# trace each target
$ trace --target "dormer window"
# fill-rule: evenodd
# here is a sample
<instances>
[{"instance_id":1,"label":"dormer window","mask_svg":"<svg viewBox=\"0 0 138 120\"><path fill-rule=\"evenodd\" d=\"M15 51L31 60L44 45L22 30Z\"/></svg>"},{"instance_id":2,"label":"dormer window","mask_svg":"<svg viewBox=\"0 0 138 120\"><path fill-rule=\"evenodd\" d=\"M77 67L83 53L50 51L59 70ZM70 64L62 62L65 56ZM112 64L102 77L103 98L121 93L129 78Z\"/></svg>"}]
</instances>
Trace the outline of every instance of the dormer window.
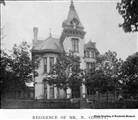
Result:
<instances>
[{"instance_id":1,"label":"dormer window","mask_svg":"<svg viewBox=\"0 0 138 120\"><path fill-rule=\"evenodd\" d=\"M73 18L71 22L71 23L73 26L73 28L77 28L76 27L79 23L79 21L75 18Z\"/></svg>"},{"instance_id":2,"label":"dormer window","mask_svg":"<svg viewBox=\"0 0 138 120\"><path fill-rule=\"evenodd\" d=\"M79 39L77 38L72 38L72 48L73 52L79 52Z\"/></svg>"},{"instance_id":3,"label":"dormer window","mask_svg":"<svg viewBox=\"0 0 138 120\"><path fill-rule=\"evenodd\" d=\"M90 51L90 58L95 58L95 52L94 51Z\"/></svg>"},{"instance_id":4,"label":"dormer window","mask_svg":"<svg viewBox=\"0 0 138 120\"><path fill-rule=\"evenodd\" d=\"M86 50L84 54L85 54L85 57L90 58L95 58L95 52L92 50Z\"/></svg>"}]
</instances>

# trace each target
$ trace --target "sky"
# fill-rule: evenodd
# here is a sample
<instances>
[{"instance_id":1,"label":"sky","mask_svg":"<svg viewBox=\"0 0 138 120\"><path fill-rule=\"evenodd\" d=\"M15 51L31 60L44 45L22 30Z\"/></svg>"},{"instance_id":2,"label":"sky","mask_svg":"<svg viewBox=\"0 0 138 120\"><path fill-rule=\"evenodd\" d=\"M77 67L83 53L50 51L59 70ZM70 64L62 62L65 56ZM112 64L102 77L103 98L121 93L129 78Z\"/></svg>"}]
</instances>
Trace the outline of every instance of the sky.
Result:
<instances>
[{"instance_id":1,"label":"sky","mask_svg":"<svg viewBox=\"0 0 138 120\"><path fill-rule=\"evenodd\" d=\"M62 1L58 1L47 1L49 2L43 1L23 1L17 2L13 1L9 2L6 2L6 6L1 5L1 19L2 27L4 27L3 32L5 36L1 41L1 47L5 49L11 49L14 44L19 44L23 41L26 41L31 45L33 37L33 27L37 27L39 28L38 37L40 39L45 39L50 36L49 35L50 31L51 31L53 37L59 38L61 34L62 30L62 23L67 17L67 16L69 9L70 4L70 0L66 0ZM93 0L84 0L86 1L78 0L74 0L74 4L77 12L86 32L85 38L85 42L88 42L90 40L96 42L96 46L100 53L102 54L109 50L118 52L117 53L119 58L125 59L130 55L136 52L138 43L137 40L137 33L124 33L123 29L118 27L119 23L123 23L123 20L116 9L117 0L97 0L99 1Z\"/></svg>"}]
</instances>

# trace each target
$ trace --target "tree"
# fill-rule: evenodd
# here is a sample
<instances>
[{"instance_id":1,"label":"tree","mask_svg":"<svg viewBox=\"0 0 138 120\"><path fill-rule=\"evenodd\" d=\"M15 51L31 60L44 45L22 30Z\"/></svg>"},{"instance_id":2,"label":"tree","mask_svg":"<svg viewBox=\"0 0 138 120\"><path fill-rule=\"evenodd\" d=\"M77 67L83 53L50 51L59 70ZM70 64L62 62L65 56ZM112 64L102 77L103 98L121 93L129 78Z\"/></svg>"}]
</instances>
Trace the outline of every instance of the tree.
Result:
<instances>
[{"instance_id":1,"label":"tree","mask_svg":"<svg viewBox=\"0 0 138 120\"><path fill-rule=\"evenodd\" d=\"M5 0L0 0L0 4L6 5L5 4Z\"/></svg>"},{"instance_id":2,"label":"tree","mask_svg":"<svg viewBox=\"0 0 138 120\"><path fill-rule=\"evenodd\" d=\"M125 32L137 32L138 30L138 1L136 0L121 0L121 2L119 3L117 3L117 9L119 13L123 18L124 22L122 24L118 25L123 28Z\"/></svg>"},{"instance_id":3,"label":"tree","mask_svg":"<svg viewBox=\"0 0 138 120\"><path fill-rule=\"evenodd\" d=\"M26 43L28 42L23 42L18 46L15 44L13 48L12 58L13 64L12 63L11 67L13 71L13 72L18 80L19 85L22 85L19 87L26 87L25 82L29 82L27 81L32 80L32 74L33 68L32 61L30 57L30 46Z\"/></svg>"},{"instance_id":4,"label":"tree","mask_svg":"<svg viewBox=\"0 0 138 120\"><path fill-rule=\"evenodd\" d=\"M31 82L32 80L32 72L34 72L34 67L36 67L38 63L37 61L37 63L31 59L30 54L30 47L27 42L22 42L21 44L17 46L16 43L13 47L11 55L8 55L4 52L2 52L1 60L0 61L2 65L1 68L1 75L2 79L1 84L3 92L4 93L19 91L24 91L28 90L28 87L26 86L26 82Z\"/></svg>"},{"instance_id":5,"label":"tree","mask_svg":"<svg viewBox=\"0 0 138 120\"><path fill-rule=\"evenodd\" d=\"M57 86L55 87L60 88L66 90L68 87L73 88L75 84L76 85L80 86L81 84L81 79L82 81L81 76L82 78L81 73L82 72L79 65L80 63L80 58L77 56L75 56L71 53L68 54L64 53L58 56L56 64L54 65L52 70L51 70L49 74L45 79L45 81L49 81L47 82L51 85Z\"/></svg>"},{"instance_id":6,"label":"tree","mask_svg":"<svg viewBox=\"0 0 138 120\"><path fill-rule=\"evenodd\" d=\"M95 93L97 91L101 93L106 93L107 95L107 100L108 98L108 92L113 93L114 93L115 98L116 96L116 91L118 90L120 77L121 71L121 66L123 62L122 60L117 58L117 53L115 52L113 52L109 50L110 51L108 51L104 54L103 55L99 55L96 59L95 71L91 71L87 72L86 76L85 80L86 78L86 84L88 89L90 89Z\"/></svg>"},{"instance_id":7,"label":"tree","mask_svg":"<svg viewBox=\"0 0 138 120\"><path fill-rule=\"evenodd\" d=\"M0 26L1 28L0 29L0 39L3 40L4 39L6 35L4 33L5 26L1 26L3 27Z\"/></svg>"},{"instance_id":8,"label":"tree","mask_svg":"<svg viewBox=\"0 0 138 120\"><path fill-rule=\"evenodd\" d=\"M128 57L124 63L123 62L122 69L122 75L121 73L122 77L122 87L123 95L125 98L129 98L130 96L134 97L138 96L138 52L136 52L136 53Z\"/></svg>"},{"instance_id":9,"label":"tree","mask_svg":"<svg viewBox=\"0 0 138 120\"><path fill-rule=\"evenodd\" d=\"M86 78L87 83L86 84L89 90L90 88L93 92L94 93L97 91L101 93L105 93L109 91L113 91L114 89L114 82L112 81L110 76L105 75L103 71L99 70L96 70L93 74L89 75L90 76Z\"/></svg>"},{"instance_id":10,"label":"tree","mask_svg":"<svg viewBox=\"0 0 138 120\"><path fill-rule=\"evenodd\" d=\"M114 82L118 82L121 72L121 67L123 63L123 60L119 58L117 58L117 53L115 52L113 52L109 50L110 51L105 52L105 54L101 55L98 57L97 58L97 62L96 62L98 70L99 70L103 71L105 75L109 76L113 79L111 80L117 80Z\"/></svg>"},{"instance_id":11,"label":"tree","mask_svg":"<svg viewBox=\"0 0 138 120\"><path fill-rule=\"evenodd\" d=\"M113 51L107 50L109 51L105 52L105 54L101 57L103 58L100 64L100 68L105 74L106 75L110 76L114 79L120 80L119 79L120 76L119 76L121 73L121 67L123 63L123 60L121 58L117 58L117 53ZM97 63L99 63L98 57L97 59Z\"/></svg>"},{"instance_id":12,"label":"tree","mask_svg":"<svg viewBox=\"0 0 138 120\"><path fill-rule=\"evenodd\" d=\"M0 50L1 54L0 61L1 66L0 64L0 88L1 94L2 96L6 94L6 92L10 91L12 88L13 83L12 85L13 82L13 75L10 65L11 67L12 61L12 60L10 56L2 50Z\"/></svg>"}]
</instances>

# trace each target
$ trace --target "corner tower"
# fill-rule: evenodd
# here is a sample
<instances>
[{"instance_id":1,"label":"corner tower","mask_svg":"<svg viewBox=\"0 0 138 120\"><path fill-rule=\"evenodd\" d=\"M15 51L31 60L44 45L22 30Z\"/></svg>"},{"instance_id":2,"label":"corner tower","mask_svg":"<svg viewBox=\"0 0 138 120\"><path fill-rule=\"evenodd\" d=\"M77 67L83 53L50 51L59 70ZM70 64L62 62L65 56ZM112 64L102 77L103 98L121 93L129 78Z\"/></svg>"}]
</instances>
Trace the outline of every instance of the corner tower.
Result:
<instances>
[{"instance_id":1,"label":"corner tower","mask_svg":"<svg viewBox=\"0 0 138 120\"><path fill-rule=\"evenodd\" d=\"M84 55L84 39L85 33L84 28L77 13L74 5L73 0L71 0L71 4L70 5L68 14L67 19L63 21L62 26L63 30L60 38L61 45L62 44L65 51L66 52L72 51L72 52L81 57L85 56Z\"/></svg>"}]
</instances>

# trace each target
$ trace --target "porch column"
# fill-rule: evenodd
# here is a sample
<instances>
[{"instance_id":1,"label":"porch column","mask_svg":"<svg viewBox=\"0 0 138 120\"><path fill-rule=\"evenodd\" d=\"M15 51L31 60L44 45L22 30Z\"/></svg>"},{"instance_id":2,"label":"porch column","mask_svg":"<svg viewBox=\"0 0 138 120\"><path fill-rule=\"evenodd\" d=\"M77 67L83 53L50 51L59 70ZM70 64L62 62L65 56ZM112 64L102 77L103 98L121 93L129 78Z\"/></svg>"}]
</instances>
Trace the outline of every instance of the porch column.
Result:
<instances>
[{"instance_id":1,"label":"porch column","mask_svg":"<svg viewBox=\"0 0 138 120\"><path fill-rule=\"evenodd\" d=\"M58 97L57 87L54 87L54 99L57 99Z\"/></svg>"},{"instance_id":2,"label":"porch column","mask_svg":"<svg viewBox=\"0 0 138 120\"><path fill-rule=\"evenodd\" d=\"M86 87L84 83L82 83L81 89L82 87L81 92L82 95L81 96L83 97L81 98L86 98ZM85 79L82 80L85 81Z\"/></svg>"},{"instance_id":3,"label":"porch column","mask_svg":"<svg viewBox=\"0 0 138 120\"><path fill-rule=\"evenodd\" d=\"M46 86L47 84L47 99L50 99L50 86L47 82ZM50 70L49 66L50 62L49 60L49 57L47 57L47 73L49 73L49 68Z\"/></svg>"},{"instance_id":4,"label":"porch column","mask_svg":"<svg viewBox=\"0 0 138 120\"><path fill-rule=\"evenodd\" d=\"M82 98L86 98L86 87L84 83L82 83L81 88L81 96ZM81 58L81 61L80 68L84 70L85 68L86 70L86 64L83 58ZM83 82L85 82L85 79L83 79ZM84 55L83 54L83 56L84 56ZM84 72L84 74L85 74L85 73Z\"/></svg>"},{"instance_id":5,"label":"porch column","mask_svg":"<svg viewBox=\"0 0 138 120\"><path fill-rule=\"evenodd\" d=\"M67 88L66 93L67 91L67 97L68 99L71 98L71 88Z\"/></svg>"},{"instance_id":6,"label":"porch column","mask_svg":"<svg viewBox=\"0 0 138 120\"><path fill-rule=\"evenodd\" d=\"M47 99L50 99L50 86L51 85L47 84Z\"/></svg>"}]
</instances>

